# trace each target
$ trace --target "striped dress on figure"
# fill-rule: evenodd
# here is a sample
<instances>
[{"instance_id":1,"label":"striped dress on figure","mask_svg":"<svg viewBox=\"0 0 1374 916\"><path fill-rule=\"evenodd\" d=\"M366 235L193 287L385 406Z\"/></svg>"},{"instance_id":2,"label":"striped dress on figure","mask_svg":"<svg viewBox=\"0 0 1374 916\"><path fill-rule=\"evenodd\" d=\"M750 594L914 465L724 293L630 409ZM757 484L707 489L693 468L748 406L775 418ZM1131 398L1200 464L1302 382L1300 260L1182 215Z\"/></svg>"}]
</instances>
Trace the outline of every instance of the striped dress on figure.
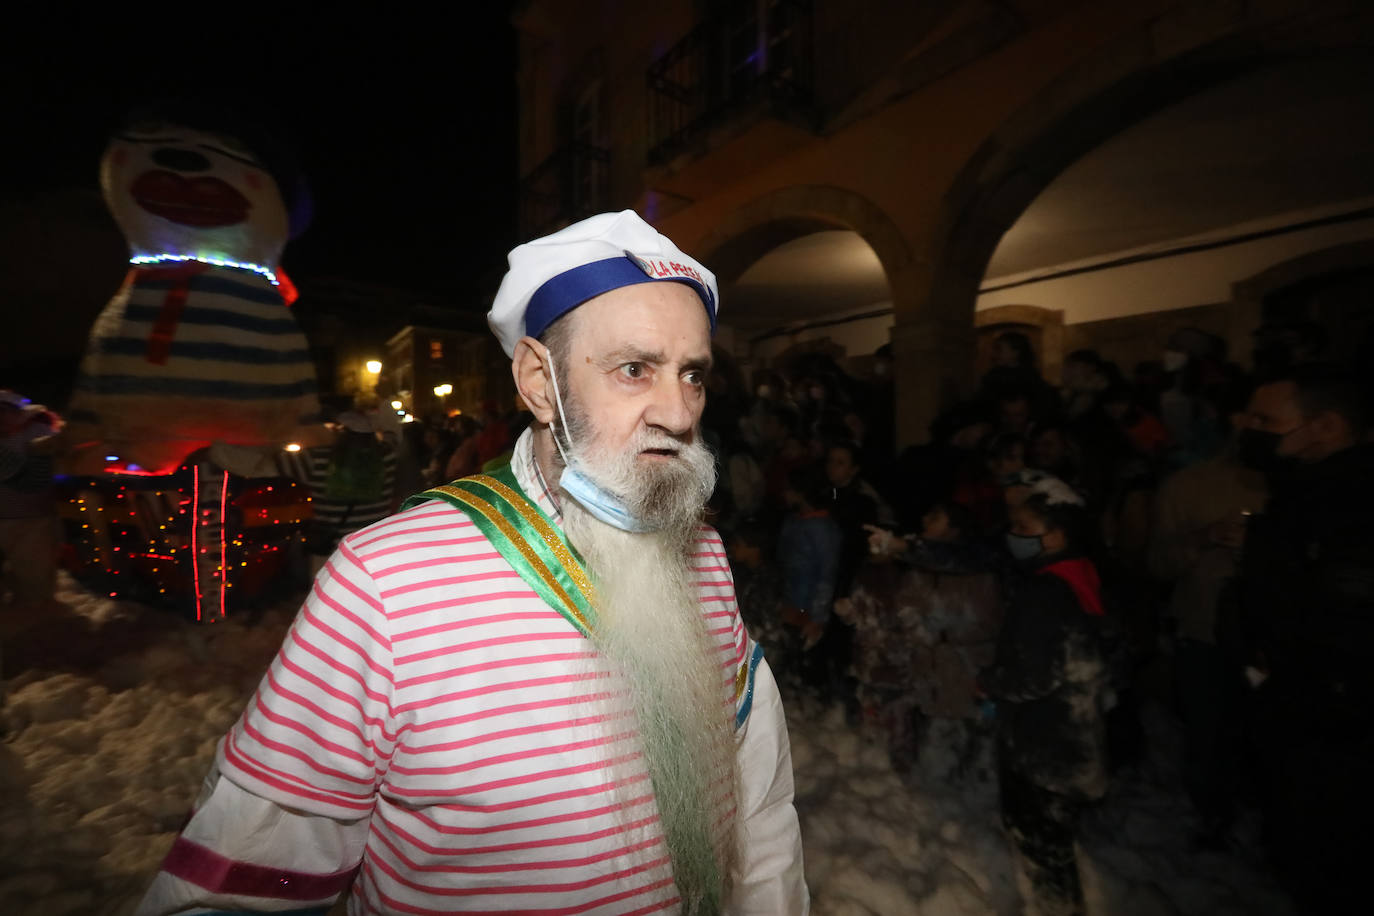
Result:
<instances>
[{"instance_id":1,"label":"striped dress on figure","mask_svg":"<svg viewBox=\"0 0 1374 916\"><path fill-rule=\"evenodd\" d=\"M342 536L367 526L388 516L396 503L396 485L397 457L396 448L386 441L380 441L378 447L382 463L383 491L377 498L354 502L331 496L328 487L330 466L334 453L334 445L318 446L296 452L283 452L277 460L282 475L305 483L311 494L312 517L308 526L312 549L316 544L328 543L327 553L332 551Z\"/></svg>"},{"instance_id":2,"label":"striped dress on figure","mask_svg":"<svg viewBox=\"0 0 1374 916\"><path fill-rule=\"evenodd\" d=\"M573 625L537 596L464 514L446 503L431 500L346 537L317 580L280 653L239 721L222 742L197 811L177 841L138 912L148 914L324 908L352 881L348 913L449 913L637 914L677 912L678 899L649 780L631 722L598 720L592 695L615 686L611 669ZM694 554L701 611L719 648L723 713L735 715L739 778L735 794L720 798L721 829L733 823L740 848L728 914L804 914L807 910L787 736L775 682L740 622L725 552L717 533L703 527ZM522 487L557 523L561 516L534 463L528 431L516 446L512 467Z\"/></svg>"},{"instance_id":3,"label":"striped dress on figure","mask_svg":"<svg viewBox=\"0 0 1374 916\"><path fill-rule=\"evenodd\" d=\"M280 447L293 441L306 447L323 441L315 371L304 336L277 288L261 275L245 270L188 261L177 265L133 268L123 286L95 321L73 393L67 435L72 447L65 471L76 474L95 474L113 466L170 474L191 452L217 441L244 446Z\"/></svg>"}]
</instances>

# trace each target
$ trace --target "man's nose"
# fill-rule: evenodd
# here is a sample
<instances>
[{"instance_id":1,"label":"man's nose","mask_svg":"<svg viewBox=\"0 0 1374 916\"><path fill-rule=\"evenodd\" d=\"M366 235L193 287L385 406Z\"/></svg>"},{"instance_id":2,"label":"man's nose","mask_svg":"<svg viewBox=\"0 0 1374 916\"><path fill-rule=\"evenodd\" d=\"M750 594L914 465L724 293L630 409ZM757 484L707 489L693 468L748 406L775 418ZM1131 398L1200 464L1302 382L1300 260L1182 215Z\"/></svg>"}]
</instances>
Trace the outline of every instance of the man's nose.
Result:
<instances>
[{"instance_id":1,"label":"man's nose","mask_svg":"<svg viewBox=\"0 0 1374 916\"><path fill-rule=\"evenodd\" d=\"M689 401L689 389L678 377L663 377L655 387L652 402L645 416L645 421L650 425L658 427L672 435L681 436L690 432L694 425L695 415L692 405Z\"/></svg>"}]
</instances>

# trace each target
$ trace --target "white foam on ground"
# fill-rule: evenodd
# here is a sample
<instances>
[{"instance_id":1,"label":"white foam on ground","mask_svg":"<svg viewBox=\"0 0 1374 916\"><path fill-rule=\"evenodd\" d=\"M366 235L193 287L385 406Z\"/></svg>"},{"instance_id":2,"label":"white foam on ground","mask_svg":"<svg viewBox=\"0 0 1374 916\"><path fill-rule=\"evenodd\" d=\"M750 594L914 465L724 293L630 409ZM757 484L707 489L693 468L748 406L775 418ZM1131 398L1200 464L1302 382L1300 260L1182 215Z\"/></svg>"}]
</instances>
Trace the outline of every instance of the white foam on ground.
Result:
<instances>
[{"instance_id":1,"label":"white foam on ground","mask_svg":"<svg viewBox=\"0 0 1374 916\"><path fill-rule=\"evenodd\" d=\"M156 870L199 789L218 739L237 716L279 644L296 610L293 601L272 610L251 627L235 619L203 627L170 618L139 648L105 659L95 671L74 673L29 670L9 680L6 714L10 732L0 751L0 913L56 915L129 912ZM808 876L816 916L977 916L1020 912L1011 859L996 813L996 789L987 755L960 777L951 775L954 758L938 727L930 734L919 768L905 783L893 772L879 738L847 723L840 709L798 698L787 708ZM1083 861L1091 914L1290 914L1291 908L1250 854L1195 853L1188 842L1194 824L1172 768L1156 759L1118 778L1107 801L1085 819ZM59 597L93 623L153 613L147 609L90 595L64 578ZM1157 711L1146 722L1159 749L1173 753L1173 724Z\"/></svg>"}]
</instances>

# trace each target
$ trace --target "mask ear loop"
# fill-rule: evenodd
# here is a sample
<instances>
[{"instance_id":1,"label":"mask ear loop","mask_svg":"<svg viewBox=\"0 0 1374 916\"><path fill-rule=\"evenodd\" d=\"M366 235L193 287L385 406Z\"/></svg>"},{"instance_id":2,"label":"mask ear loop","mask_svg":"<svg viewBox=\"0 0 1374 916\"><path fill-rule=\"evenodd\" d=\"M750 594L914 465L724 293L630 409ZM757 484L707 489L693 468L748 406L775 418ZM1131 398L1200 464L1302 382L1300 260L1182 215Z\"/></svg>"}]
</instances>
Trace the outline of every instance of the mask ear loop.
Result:
<instances>
[{"instance_id":1,"label":"mask ear loop","mask_svg":"<svg viewBox=\"0 0 1374 916\"><path fill-rule=\"evenodd\" d=\"M573 445L567 431L568 426L561 398L556 371L554 367L551 353L546 346L545 351L545 359L553 385L559 417L559 426L564 436L568 436L568 450L572 449ZM571 467L571 462L560 440L559 430L553 430L553 440L566 468Z\"/></svg>"}]
</instances>

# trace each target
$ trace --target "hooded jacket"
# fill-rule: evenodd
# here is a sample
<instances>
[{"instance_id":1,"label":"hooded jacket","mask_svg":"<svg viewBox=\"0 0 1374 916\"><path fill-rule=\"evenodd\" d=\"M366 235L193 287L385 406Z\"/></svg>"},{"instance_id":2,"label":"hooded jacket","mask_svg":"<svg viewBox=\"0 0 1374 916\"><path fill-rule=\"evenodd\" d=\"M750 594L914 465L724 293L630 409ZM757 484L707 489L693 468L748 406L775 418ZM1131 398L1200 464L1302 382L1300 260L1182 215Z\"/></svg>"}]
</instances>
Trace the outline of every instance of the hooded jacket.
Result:
<instances>
[{"instance_id":1,"label":"hooded jacket","mask_svg":"<svg viewBox=\"0 0 1374 916\"><path fill-rule=\"evenodd\" d=\"M1056 556L1040 561L1014 582L1006 617L998 642L995 663L979 677L983 690L996 701L1002 763L1046 790L1083 799L1100 798L1106 791L1105 723L1102 700L1107 684L1100 591L1095 569L1088 560Z\"/></svg>"}]
</instances>

